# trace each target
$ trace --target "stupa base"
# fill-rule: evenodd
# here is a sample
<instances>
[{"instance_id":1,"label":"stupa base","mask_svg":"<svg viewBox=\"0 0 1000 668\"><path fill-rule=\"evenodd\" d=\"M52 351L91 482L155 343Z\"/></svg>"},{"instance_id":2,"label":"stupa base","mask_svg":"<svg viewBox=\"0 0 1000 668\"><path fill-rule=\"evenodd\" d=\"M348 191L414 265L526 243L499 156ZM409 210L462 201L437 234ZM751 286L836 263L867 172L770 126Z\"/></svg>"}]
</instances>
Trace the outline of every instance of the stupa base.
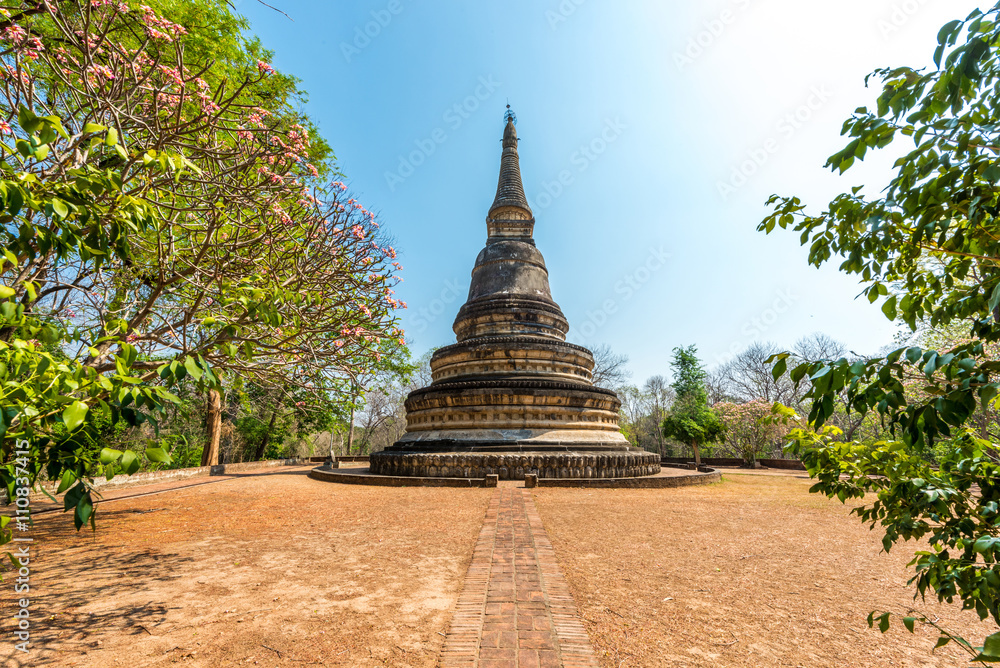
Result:
<instances>
[{"instance_id":1,"label":"stupa base","mask_svg":"<svg viewBox=\"0 0 1000 668\"><path fill-rule=\"evenodd\" d=\"M478 444L475 451L455 451L456 443L442 442L439 450L433 452L434 442L419 443L420 451L415 452L411 443L372 454L369 459L371 472L379 475L457 478L483 478L488 475L496 475L502 480L523 480L526 474L535 474L541 479L553 478L572 479L630 478L655 475L661 471L659 455L637 449L575 450L569 444L552 444L541 451L538 444L526 445L522 451L508 444L490 446L487 442Z\"/></svg>"}]
</instances>

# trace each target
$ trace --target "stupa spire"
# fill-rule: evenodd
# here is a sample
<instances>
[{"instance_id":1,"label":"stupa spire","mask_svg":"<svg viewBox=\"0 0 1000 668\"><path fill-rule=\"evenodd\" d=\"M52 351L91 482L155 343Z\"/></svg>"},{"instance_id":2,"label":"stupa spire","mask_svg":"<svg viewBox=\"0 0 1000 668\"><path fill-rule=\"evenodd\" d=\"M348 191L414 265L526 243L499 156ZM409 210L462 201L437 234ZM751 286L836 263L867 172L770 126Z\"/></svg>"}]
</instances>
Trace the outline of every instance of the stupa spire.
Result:
<instances>
[{"instance_id":1,"label":"stupa spire","mask_svg":"<svg viewBox=\"0 0 1000 668\"><path fill-rule=\"evenodd\" d=\"M473 479L495 474L501 478L522 479L531 472L541 478L619 478L652 475L660 471L660 455L632 448L618 426L621 402L613 391L593 386L594 357L588 349L565 341L570 324L551 295L546 264L531 235L534 221L521 181L514 114L507 107L500 174L496 197L487 217L489 236L472 269L468 298L459 310L454 325L457 342L436 350L430 360L432 384L411 392L406 400L406 432L393 446L371 455L372 474Z\"/></svg>"},{"instance_id":2,"label":"stupa spire","mask_svg":"<svg viewBox=\"0 0 1000 668\"><path fill-rule=\"evenodd\" d=\"M505 115L506 124L503 133L501 162L496 195L487 217L490 237L531 237L534 218L525 195L520 171L517 147L518 141L516 130L516 117L508 103Z\"/></svg>"}]
</instances>

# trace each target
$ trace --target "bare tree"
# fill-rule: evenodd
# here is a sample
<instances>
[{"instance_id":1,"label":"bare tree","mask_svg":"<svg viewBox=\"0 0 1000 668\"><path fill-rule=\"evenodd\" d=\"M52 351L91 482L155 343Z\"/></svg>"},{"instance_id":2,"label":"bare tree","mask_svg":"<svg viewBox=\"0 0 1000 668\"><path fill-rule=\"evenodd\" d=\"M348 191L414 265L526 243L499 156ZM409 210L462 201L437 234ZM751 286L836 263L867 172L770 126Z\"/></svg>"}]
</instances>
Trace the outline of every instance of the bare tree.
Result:
<instances>
[{"instance_id":1,"label":"bare tree","mask_svg":"<svg viewBox=\"0 0 1000 668\"><path fill-rule=\"evenodd\" d=\"M643 386L643 392L646 402L646 430L650 432L657 446L657 451L661 454L665 454L666 450L665 438L660 427L675 397L674 391L665 377L660 374L647 379Z\"/></svg>"},{"instance_id":2,"label":"bare tree","mask_svg":"<svg viewBox=\"0 0 1000 668\"><path fill-rule=\"evenodd\" d=\"M593 374L593 385L609 389L617 389L623 387L630 379L632 374L627 367L629 360L627 355L615 353L608 344L601 344L592 350L595 363Z\"/></svg>"},{"instance_id":3,"label":"bare tree","mask_svg":"<svg viewBox=\"0 0 1000 668\"><path fill-rule=\"evenodd\" d=\"M622 431L631 444L640 448L644 448L646 443L650 442L646 435L643 423L646 417L646 397L638 387L629 385L616 390L621 401L620 414L620 423Z\"/></svg>"},{"instance_id":4,"label":"bare tree","mask_svg":"<svg viewBox=\"0 0 1000 668\"><path fill-rule=\"evenodd\" d=\"M729 393L726 380L726 376L721 368L709 372L706 381L706 389L709 405L714 405L718 403L728 402L737 403L738 399Z\"/></svg>"},{"instance_id":5,"label":"bare tree","mask_svg":"<svg viewBox=\"0 0 1000 668\"><path fill-rule=\"evenodd\" d=\"M797 405L805 388L797 389L787 376L782 376L777 382L773 377L771 364L767 361L772 355L782 352L782 349L772 342L754 342L717 370L716 391L740 402L744 402L762 399L770 403L779 402L786 405Z\"/></svg>"},{"instance_id":6,"label":"bare tree","mask_svg":"<svg viewBox=\"0 0 1000 668\"><path fill-rule=\"evenodd\" d=\"M844 344L821 332L817 332L802 338L796 343L793 352L805 361L836 360L846 355L847 350Z\"/></svg>"}]
</instances>

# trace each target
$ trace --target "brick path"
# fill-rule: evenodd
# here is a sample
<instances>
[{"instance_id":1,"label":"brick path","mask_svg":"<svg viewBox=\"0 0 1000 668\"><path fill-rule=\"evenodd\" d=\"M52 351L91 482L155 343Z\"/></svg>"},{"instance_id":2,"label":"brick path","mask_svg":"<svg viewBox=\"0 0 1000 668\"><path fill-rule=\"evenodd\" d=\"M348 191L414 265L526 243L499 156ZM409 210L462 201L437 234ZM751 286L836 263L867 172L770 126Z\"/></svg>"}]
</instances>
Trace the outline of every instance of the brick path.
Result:
<instances>
[{"instance_id":1,"label":"brick path","mask_svg":"<svg viewBox=\"0 0 1000 668\"><path fill-rule=\"evenodd\" d=\"M490 502L441 657L441 667L508 668L598 667L596 658L531 496L521 488L503 487L497 489Z\"/></svg>"}]
</instances>

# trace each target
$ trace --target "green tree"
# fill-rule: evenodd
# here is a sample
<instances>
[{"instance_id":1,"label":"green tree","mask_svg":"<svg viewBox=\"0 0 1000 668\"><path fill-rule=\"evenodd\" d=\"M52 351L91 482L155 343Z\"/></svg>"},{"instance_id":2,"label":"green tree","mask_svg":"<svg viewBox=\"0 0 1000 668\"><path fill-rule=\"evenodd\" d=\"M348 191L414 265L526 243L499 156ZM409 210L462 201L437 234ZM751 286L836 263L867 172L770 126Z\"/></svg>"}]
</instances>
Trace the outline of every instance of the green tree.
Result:
<instances>
[{"instance_id":1,"label":"green tree","mask_svg":"<svg viewBox=\"0 0 1000 668\"><path fill-rule=\"evenodd\" d=\"M912 563L917 597L929 593L1000 622L1000 449L969 427L975 415L995 409L1000 388L1000 363L987 352L1000 336L1000 4L945 25L940 31L931 69L900 67L875 71L882 88L875 109L859 108L843 126L851 141L826 164L842 174L871 150L900 148L889 187L869 196L862 185L836 197L823 212L809 214L799 198L774 196L768 201L774 208L758 228L768 234L777 228L794 230L809 249L809 262L817 266L836 259L841 270L858 276L871 303L881 299L884 315L915 330L922 326L939 329L963 326L968 338L936 349L933 343L902 347L885 356L855 360L829 359L790 365L788 353L775 356L774 374L808 385L809 422L818 432L794 431L791 448L819 481L812 490L842 499L870 499L854 510L872 528L881 524L885 551L902 541L926 539L931 548L918 551ZM890 427L891 438L873 443L837 442L837 430L827 427L839 393L845 393L852 412L875 414ZM943 631L939 644L956 641L978 662L1000 662L1000 633L991 633L980 646ZM889 626L889 612L871 616L883 631ZM934 623L911 613L903 620L911 632L915 619ZM940 466L930 466L929 450L935 446Z\"/></svg>"},{"instance_id":2,"label":"green tree","mask_svg":"<svg viewBox=\"0 0 1000 668\"><path fill-rule=\"evenodd\" d=\"M374 364L400 337L395 310L406 305L392 297L399 264L373 213L322 177L333 169L332 156L294 106L302 99L294 80L276 73L258 42L218 31L245 24L231 16L224 0L162 1L166 16L144 5L115 2L31 2L0 11L0 51L5 69L0 81L0 432L4 435L0 478L12 500L17 471L32 484L41 472L56 480L78 528L93 519L92 476L136 472L142 463L133 451L94 447L96 439L74 438L74 432L101 424L142 424L179 399L172 390L187 379L214 398L226 378L313 390ZM146 448L146 458L164 464L170 457L161 447ZM31 448L20 467L11 456L17 443Z\"/></svg>"},{"instance_id":3,"label":"green tree","mask_svg":"<svg viewBox=\"0 0 1000 668\"><path fill-rule=\"evenodd\" d=\"M674 348L672 366L674 381L671 386L677 394L674 403L661 425L663 435L691 446L694 454L696 466L700 467L701 463L700 449L704 444L714 442L724 430L721 421L708 405L706 384L707 374L697 356L696 346L692 345L686 348L680 347Z\"/></svg>"}]
</instances>

